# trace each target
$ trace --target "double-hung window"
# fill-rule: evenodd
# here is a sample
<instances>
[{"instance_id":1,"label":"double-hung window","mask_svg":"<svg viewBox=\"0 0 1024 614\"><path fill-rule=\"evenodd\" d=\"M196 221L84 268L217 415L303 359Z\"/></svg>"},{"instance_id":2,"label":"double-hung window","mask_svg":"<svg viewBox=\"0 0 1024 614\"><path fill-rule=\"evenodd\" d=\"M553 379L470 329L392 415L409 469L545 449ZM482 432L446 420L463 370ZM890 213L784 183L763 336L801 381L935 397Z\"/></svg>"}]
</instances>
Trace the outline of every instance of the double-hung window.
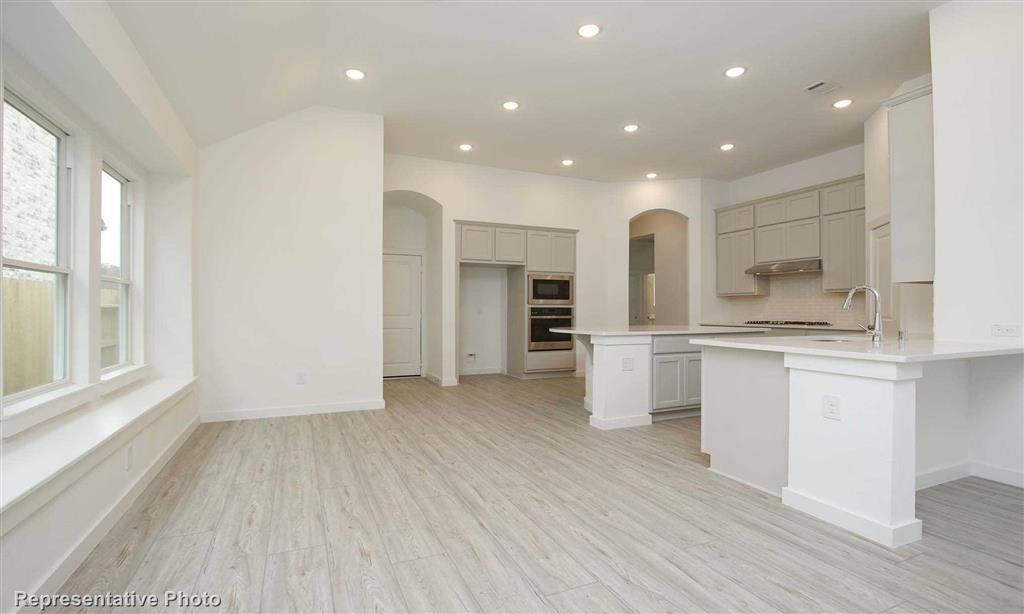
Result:
<instances>
[{"instance_id":1,"label":"double-hung window","mask_svg":"<svg viewBox=\"0 0 1024 614\"><path fill-rule=\"evenodd\" d=\"M66 201L67 175L65 160L65 132L11 93L5 92L3 117L2 294L3 395L8 398L26 396L66 382L68 374L67 327L69 278L71 274Z\"/></svg>"},{"instance_id":2,"label":"double-hung window","mask_svg":"<svg viewBox=\"0 0 1024 614\"><path fill-rule=\"evenodd\" d=\"M130 361L129 346L131 285L130 280L130 252L131 222L129 198L129 181L105 164L101 174L101 204L100 269L101 280L100 303L101 312L100 363L101 369L108 370L124 365Z\"/></svg>"}]
</instances>

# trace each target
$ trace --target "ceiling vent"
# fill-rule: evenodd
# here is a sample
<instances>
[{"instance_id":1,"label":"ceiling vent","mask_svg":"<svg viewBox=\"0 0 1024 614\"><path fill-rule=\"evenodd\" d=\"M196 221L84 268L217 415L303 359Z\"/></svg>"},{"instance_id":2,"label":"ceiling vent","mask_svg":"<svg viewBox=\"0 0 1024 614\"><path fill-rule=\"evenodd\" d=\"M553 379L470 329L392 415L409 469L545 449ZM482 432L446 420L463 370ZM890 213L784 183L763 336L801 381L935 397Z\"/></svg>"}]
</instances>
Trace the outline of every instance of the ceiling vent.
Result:
<instances>
[{"instance_id":1,"label":"ceiling vent","mask_svg":"<svg viewBox=\"0 0 1024 614\"><path fill-rule=\"evenodd\" d=\"M818 81L810 84L804 88L805 92L818 95L823 95L834 91L840 86L836 82Z\"/></svg>"}]
</instances>

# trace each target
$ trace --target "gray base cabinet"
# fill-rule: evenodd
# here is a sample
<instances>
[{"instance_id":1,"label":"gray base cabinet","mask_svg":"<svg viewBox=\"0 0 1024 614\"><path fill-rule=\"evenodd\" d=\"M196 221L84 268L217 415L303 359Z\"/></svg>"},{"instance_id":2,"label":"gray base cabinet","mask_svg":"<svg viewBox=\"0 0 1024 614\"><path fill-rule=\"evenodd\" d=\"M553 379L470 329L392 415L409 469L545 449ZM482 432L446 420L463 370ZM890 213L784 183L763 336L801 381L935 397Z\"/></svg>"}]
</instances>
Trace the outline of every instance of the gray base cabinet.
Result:
<instances>
[{"instance_id":1,"label":"gray base cabinet","mask_svg":"<svg viewBox=\"0 0 1024 614\"><path fill-rule=\"evenodd\" d=\"M655 411L697 405L701 403L701 354L697 352L685 353L655 354L653 358L653 397L652 410Z\"/></svg>"}]
</instances>

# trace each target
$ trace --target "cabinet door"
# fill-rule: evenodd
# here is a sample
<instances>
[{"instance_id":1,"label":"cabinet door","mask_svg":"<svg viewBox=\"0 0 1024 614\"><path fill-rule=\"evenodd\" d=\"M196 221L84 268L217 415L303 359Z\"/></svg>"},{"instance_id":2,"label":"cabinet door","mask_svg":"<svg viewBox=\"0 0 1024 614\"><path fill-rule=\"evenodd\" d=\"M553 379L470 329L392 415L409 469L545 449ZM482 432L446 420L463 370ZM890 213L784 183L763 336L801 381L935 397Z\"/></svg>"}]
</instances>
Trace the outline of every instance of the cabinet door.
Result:
<instances>
[{"instance_id":1,"label":"cabinet door","mask_svg":"<svg viewBox=\"0 0 1024 614\"><path fill-rule=\"evenodd\" d=\"M551 270L555 272L575 272L575 235L571 234L551 233Z\"/></svg>"},{"instance_id":2,"label":"cabinet door","mask_svg":"<svg viewBox=\"0 0 1024 614\"><path fill-rule=\"evenodd\" d=\"M716 283L717 293L720 295L732 294L734 292L733 279L733 244L736 237L732 234L726 234L717 236L716 255Z\"/></svg>"},{"instance_id":3,"label":"cabinet door","mask_svg":"<svg viewBox=\"0 0 1024 614\"><path fill-rule=\"evenodd\" d=\"M717 234L727 233L754 227L754 210L753 206L747 206L718 212L716 219L716 230Z\"/></svg>"},{"instance_id":4,"label":"cabinet door","mask_svg":"<svg viewBox=\"0 0 1024 614\"><path fill-rule=\"evenodd\" d=\"M732 267L731 278L731 286L733 294L757 294L757 281L754 276L745 274L746 270L755 264L754 243L754 233L752 229L738 232L733 235L731 263Z\"/></svg>"},{"instance_id":5,"label":"cabinet door","mask_svg":"<svg viewBox=\"0 0 1024 614\"><path fill-rule=\"evenodd\" d=\"M684 354L662 354L653 356L653 410L676 407L684 404Z\"/></svg>"},{"instance_id":6,"label":"cabinet door","mask_svg":"<svg viewBox=\"0 0 1024 614\"><path fill-rule=\"evenodd\" d=\"M758 226L770 225L787 221L786 201L783 199L757 204L755 210L755 214L756 222Z\"/></svg>"},{"instance_id":7,"label":"cabinet door","mask_svg":"<svg viewBox=\"0 0 1024 614\"><path fill-rule=\"evenodd\" d=\"M785 241L786 259L812 258L820 256L820 226L818 218L786 223Z\"/></svg>"},{"instance_id":8,"label":"cabinet door","mask_svg":"<svg viewBox=\"0 0 1024 614\"><path fill-rule=\"evenodd\" d=\"M891 222L892 279L893 283L934 281L935 229L934 206L934 169L932 96L928 95L893 106L889 112L890 217Z\"/></svg>"},{"instance_id":9,"label":"cabinet door","mask_svg":"<svg viewBox=\"0 0 1024 614\"><path fill-rule=\"evenodd\" d=\"M842 184L840 185L832 186L821 190L821 209L823 215L827 215L844 212L852 209L852 184Z\"/></svg>"},{"instance_id":10,"label":"cabinet door","mask_svg":"<svg viewBox=\"0 0 1024 614\"><path fill-rule=\"evenodd\" d=\"M864 179L851 184L851 189L852 209L861 209L865 208L866 199L865 184Z\"/></svg>"},{"instance_id":11,"label":"cabinet door","mask_svg":"<svg viewBox=\"0 0 1024 614\"><path fill-rule=\"evenodd\" d=\"M527 234L527 269L530 271L552 271L552 244L551 233L535 231L529 231Z\"/></svg>"},{"instance_id":12,"label":"cabinet door","mask_svg":"<svg viewBox=\"0 0 1024 614\"><path fill-rule=\"evenodd\" d=\"M683 397L683 405L695 405L701 403L701 353L689 353L683 355L684 392Z\"/></svg>"},{"instance_id":13,"label":"cabinet door","mask_svg":"<svg viewBox=\"0 0 1024 614\"><path fill-rule=\"evenodd\" d=\"M525 262L525 231L517 229L495 228L495 235L494 260L498 262L517 263L521 263Z\"/></svg>"},{"instance_id":14,"label":"cabinet door","mask_svg":"<svg viewBox=\"0 0 1024 614\"><path fill-rule=\"evenodd\" d=\"M494 228L490 227L462 225L461 230L461 260L491 262L494 258L493 242L494 238Z\"/></svg>"},{"instance_id":15,"label":"cabinet door","mask_svg":"<svg viewBox=\"0 0 1024 614\"><path fill-rule=\"evenodd\" d=\"M866 276L866 253L867 249L866 240L866 224L865 211L862 209L851 213L851 287L865 284Z\"/></svg>"},{"instance_id":16,"label":"cabinet door","mask_svg":"<svg viewBox=\"0 0 1024 614\"><path fill-rule=\"evenodd\" d=\"M787 221L791 221L819 216L819 193L817 190L810 192L793 196L787 199Z\"/></svg>"},{"instance_id":17,"label":"cabinet door","mask_svg":"<svg viewBox=\"0 0 1024 614\"><path fill-rule=\"evenodd\" d=\"M784 260L787 258L786 251L786 224L777 224L772 226L758 227L756 230L756 259L757 263L763 263Z\"/></svg>"},{"instance_id":18,"label":"cabinet door","mask_svg":"<svg viewBox=\"0 0 1024 614\"><path fill-rule=\"evenodd\" d=\"M852 287L852 251L851 240L852 236L851 227L852 214L848 212L823 216L822 221L822 258L823 274L822 279L824 291L836 291L847 290Z\"/></svg>"}]
</instances>

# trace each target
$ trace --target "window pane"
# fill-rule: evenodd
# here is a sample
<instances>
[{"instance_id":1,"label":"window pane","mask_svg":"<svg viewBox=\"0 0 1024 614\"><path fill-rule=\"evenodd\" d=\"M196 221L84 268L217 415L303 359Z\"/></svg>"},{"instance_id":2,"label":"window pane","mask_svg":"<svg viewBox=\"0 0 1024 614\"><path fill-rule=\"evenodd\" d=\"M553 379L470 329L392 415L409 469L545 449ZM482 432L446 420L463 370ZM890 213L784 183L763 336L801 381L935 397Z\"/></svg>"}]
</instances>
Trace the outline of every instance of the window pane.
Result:
<instances>
[{"instance_id":1,"label":"window pane","mask_svg":"<svg viewBox=\"0 0 1024 614\"><path fill-rule=\"evenodd\" d=\"M15 269L3 267L3 394L8 395L63 379L64 358L62 352L64 310L63 275Z\"/></svg>"},{"instance_id":2,"label":"window pane","mask_svg":"<svg viewBox=\"0 0 1024 614\"><path fill-rule=\"evenodd\" d=\"M3 148L3 255L7 258L57 266L58 210L58 138L10 104L4 102Z\"/></svg>"},{"instance_id":3,"label":"window pane","mask_svg":"<svg viewBox=\"0 0 1024 614\"><path fill-rule=\"evenodd\" d=\"M122 249L122 196L123 184L104 170L101 175L101 275L113 277L121 277Z\"/></svg>"},{"instance_id":4,"label":"window pane","mask_svg":"<svg viewBox=\"0 0 1024 614\"><path fill-rule=\"evenodd\" d=\"M127 304L128 286L124 284L102 282L101 289L101 368L113 366L127 361L127 323L128 313Z\"/></svg>"}]
</instances>

